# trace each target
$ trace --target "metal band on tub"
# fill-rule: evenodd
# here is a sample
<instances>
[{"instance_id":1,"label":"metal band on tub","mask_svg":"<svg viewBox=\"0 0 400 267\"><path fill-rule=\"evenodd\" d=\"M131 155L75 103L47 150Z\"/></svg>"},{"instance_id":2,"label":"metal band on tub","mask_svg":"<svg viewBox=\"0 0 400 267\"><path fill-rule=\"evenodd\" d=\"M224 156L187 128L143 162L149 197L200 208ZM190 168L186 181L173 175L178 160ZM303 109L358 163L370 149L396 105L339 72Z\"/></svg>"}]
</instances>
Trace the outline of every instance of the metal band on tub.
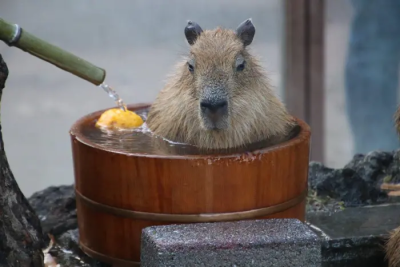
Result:
<instances>
[{"instance_id":1,"label":"metal band on tub","mask_svg":"<svg viewBox=\"0 0 400 267\"><path fill-rule=\"evenodd\" d=\"M80 242L79 245L83 252L91 257L107 263L115 264L117 265L135 267L139 267L141 266L140 262L137 262L120 259L108 256L98 252L92 250Z\"/></svg>"},{"instance_id":2,"label":"metal band on tub","mask_svg":"<svg viewBox=\"0 0 400 267\"><path fill-rule=\"evenodd\" d=\"M76 198L82 202L85 205L97 211L110 214L121 217L141 220L171 222L184 222L188 223L209 222L218 222L227 221L248 219L266 216L269 215L284 211L302 202L306 198L308 190L306 188L301 194L285 202L275 205L263 208L237 212L197 214L175 214L155 213L135 211L113 207L111 206L99 203L84 196L76 189Z\"/></svg>"}]
</instances>

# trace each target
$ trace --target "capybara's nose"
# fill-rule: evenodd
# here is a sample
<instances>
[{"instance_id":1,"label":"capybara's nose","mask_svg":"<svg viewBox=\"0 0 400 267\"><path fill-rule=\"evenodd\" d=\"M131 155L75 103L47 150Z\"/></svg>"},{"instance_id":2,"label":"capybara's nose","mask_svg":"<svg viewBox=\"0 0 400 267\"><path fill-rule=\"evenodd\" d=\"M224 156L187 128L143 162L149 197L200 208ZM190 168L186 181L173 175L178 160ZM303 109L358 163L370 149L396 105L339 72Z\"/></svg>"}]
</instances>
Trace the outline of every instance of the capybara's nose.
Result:
<instances>
[{"instance_id":1,"label":"capybara's nose","mask_svg":"<svg viewBox=\"0 0 400 267\"><path fill-rule=\"evenodd\" d=\"M204 101L200 102L201 109L204 111L213 113L217 113L217 112L226 110L228 105L227 101L223 100L224 101Z\"/></svg>"}]
</instances>

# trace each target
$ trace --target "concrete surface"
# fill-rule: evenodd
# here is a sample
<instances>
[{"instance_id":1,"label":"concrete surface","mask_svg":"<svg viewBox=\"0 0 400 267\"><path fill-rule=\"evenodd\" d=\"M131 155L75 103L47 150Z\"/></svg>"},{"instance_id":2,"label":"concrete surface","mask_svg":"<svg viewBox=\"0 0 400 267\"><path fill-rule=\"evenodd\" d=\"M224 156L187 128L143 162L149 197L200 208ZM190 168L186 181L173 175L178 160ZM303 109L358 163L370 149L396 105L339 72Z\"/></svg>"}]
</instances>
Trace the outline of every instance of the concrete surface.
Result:
<instances>
[{"instance_id":1,"label":"concrete surface","mask_svg":"<svg viewBox=\"0 0 400 267\"><path fill-rule=\"evenodd\" d=\"M196 21L204 28L213 28L219 25L233 28L249 17L253 18L257 31L251 50L262 57L262 61L279 93L281 80L282 28L282 0L247 0L192 1L174 0L103 1L85 0L55 1L1 0L0 17L18 24L33 34L65 49L107 70L107 82L114 87L127 103L152 101L163 85L165 76L171 71L174 63L187 48L183 30L188 19ZM1 41L0 50L11 71L3 96L1 117L7 154L12 169L22 190L27 196L50 185L70 184L74 180L69 133L70 127L78 118L93 111L113 106L114 102L100 89L16 48L9 48ZM343 68L351 9L347 0L327 1L327 13L326 98L327 166L341 166L351 158L351 142L344 110L343 79Z\"/></svg>"}]
</instances>

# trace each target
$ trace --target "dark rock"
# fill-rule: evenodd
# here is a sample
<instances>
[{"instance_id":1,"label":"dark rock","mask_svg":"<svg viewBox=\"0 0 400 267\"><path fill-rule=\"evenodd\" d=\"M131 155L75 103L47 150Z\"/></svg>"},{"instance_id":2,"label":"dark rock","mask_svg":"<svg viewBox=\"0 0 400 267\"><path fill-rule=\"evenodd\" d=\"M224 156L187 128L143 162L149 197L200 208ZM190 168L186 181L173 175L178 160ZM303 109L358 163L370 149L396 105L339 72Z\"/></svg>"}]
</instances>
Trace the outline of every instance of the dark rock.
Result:
<instances>
[{"instance_id":1,"label":"dark rock","mask_svg":"<svg viewBox=\"0 0 400 267\"><path fill-rule=\"evenodd\" d=\"M33 208L41 221L43 232L46 236L50 234L57 236L69 230L78 228L74 186L72 185L54 186L49 187L44 190L34 193L28 200L30 204ZM49 242L48 237L45 241Z\"/></svg>"},{"instance_id":2,"label":"dark rock","mask_svg":"<svg viewBox=\"0 0 400 267\"><path fill-rule=\"evenodd\" d=\"M325 179L315 186L319 196L327 196L344 202L345 207L354 206L358 206L360 205L382 203L387 199L387 194L380 192L380 190L367 182L367 181L360 177L356 171L351 169L341 169L332 171L329 175L326 175Z\"/></svg>"},{"instance_id":3,"label":"dark rock","mask_svg":"<svg viewBox=\"0 0 400 267\"><path fill-rule=\"evenodd\" d=\"M345 168L356 169L363 166L367 166L373 169L383 169L390 165L392 163L393 159L393 152L377 151L373 151L365 155L361 154L356 154L353 158L348 164L343 167Z\"/></svg>"},{"instance_id":4,"label":"dark rock","mask_svg":"<svg viewBox=\"0 0 400 267\"><path fill-rule=\"evenodd\" d=\"M56 243L54 247L50 250L49 254L55 258L56 262L62 266L87 267L104 267L111 266L95 260L83 253L79 246L79 234L78 230L76 205L74 185L65 185L61 186L52 186L35 193L28 199L31 205L38 215L42 224L43 232L47 237L46 241L48 245L50 241L48 234L54 235Z\"/></svg>"},{"instance_id":5,"label":"dark rock","mask_svg":"<svg viewBox=\"0 0 400 267\"><path fill-rule=\"evenodd\" d=\"M400 183L400 150L398 150L394 152L393 156L393 160L391 164L390 164L385 172L386 173L386 177L387 182L394 183Z\"/></svg>"},{"instance_id":6,"label":"dark rock","mask_svg":"<svg viewBox=\"0 0 400 267\"><path fill-rule=\"evenodd\" d=\"M310 189L315 191L318 197L328 197L337 201L342 201L345 207L382 203L387 200L387 194L381 191L376 187L375 182L368 182L368 179L364 179L353 169L346 168L342 169L334 169L328 168L319 163L310 162L309 181L309 185Z\"/></svg>"},{"instance_id":7,"label":"dark rock","mask_svg":"<svg viewBox=\"0 0 400 267\"><path fill-rule=\"evenodd\" d=\"M326 179L328 175L334 171L334 169L326 167L322 163L316 162L310 162L309 167L309 175L308 179L309 187L310 189L315 190L317 185L322 182Z\"/></svg>"},{"instance_id":8,"label":"dark rock","mask_svg":"<svg viewBox=\"0 0 400 267\"><path fill-rule=\"evenodd\" d=\"M87 267L112 267L110 265L97 261L83 253L79 246L79 234L78 229L74 229L66 232L56 238L56 245L51 249L49 253L55 258L56 262L62 266Z\"/></svg>"},{"instance_id":9,"label":"dark rock","mask_svg":"<svg viewBox=\"0 0 400 267\"><path fill-rule=\"evenodd\" d=\"M377 185L381 180L385 174L385 171L388 167L393 161L393 153L387 152L378 151L374 151L365 155L359 154L356 155L351 162L347 164L344 168L352 169L356 171L358 175L369 183Z\"/></svg>"},{"instance_id":10,"label":"dark rock","mask_svg":"<svg viewBox=\"0 0 400 267\"><path fill-rule=\"evenodd\" d=\"M390 152L374 151L365 155L361 154L356 154L350 162L341 169L335 169L329 168L317 162L311 162L309 170L309 189L318 197L330 197L329 203L334 203L338 201L343 202L344 207L349 207L384 203L398 200L388 198L387 192L380 190L382 183L395 183L400 181L400 151ZM317 212L318 208L311 205L315 205L316 204L309 202L312 208L308 208Z\"/></svg>"}]
</instances>

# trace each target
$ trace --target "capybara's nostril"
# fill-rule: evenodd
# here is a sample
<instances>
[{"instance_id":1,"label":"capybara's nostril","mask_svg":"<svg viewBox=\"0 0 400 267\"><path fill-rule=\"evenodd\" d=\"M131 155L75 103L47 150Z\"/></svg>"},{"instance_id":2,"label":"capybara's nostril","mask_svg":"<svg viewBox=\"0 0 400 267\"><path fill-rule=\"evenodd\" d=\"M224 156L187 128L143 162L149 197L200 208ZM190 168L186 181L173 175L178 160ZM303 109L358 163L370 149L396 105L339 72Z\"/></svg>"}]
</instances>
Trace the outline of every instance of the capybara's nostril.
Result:
<instances>
[{"instance_id":1,"label":"capybara's nostril","mask_svg":"<svg viewBox=\"0 0 400 267\"><path fill-rule=\"evenodd\" d=\"M225 109L226 109L228 104L227 101L223 100L225 101L202 101L200 104L201 107L203 111L207 111L207 110L214 113L220 110Z\"/></svg>"}]
</instances>

